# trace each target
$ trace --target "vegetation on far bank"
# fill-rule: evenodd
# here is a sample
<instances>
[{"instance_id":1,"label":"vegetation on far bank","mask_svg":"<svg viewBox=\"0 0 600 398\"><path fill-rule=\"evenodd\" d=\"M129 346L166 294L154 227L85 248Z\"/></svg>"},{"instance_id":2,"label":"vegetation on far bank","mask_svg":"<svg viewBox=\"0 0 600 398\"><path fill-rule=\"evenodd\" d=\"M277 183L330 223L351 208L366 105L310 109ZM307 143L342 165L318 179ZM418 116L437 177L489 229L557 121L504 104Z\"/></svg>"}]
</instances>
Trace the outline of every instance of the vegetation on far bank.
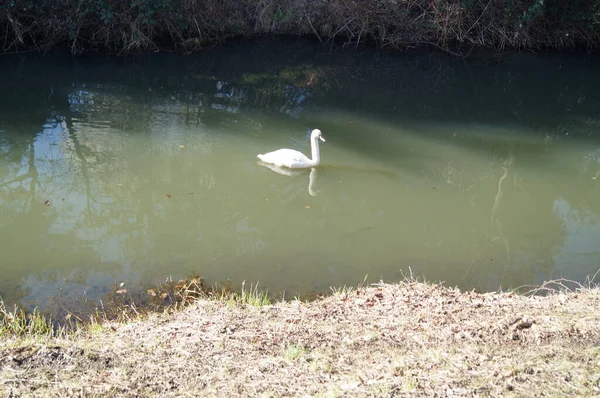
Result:
<instances>
[{"instance_id":1,"label":"vegetation on far bank","mask_svg":"<svg viewBox=\"0 0 600 398\"><path fill-rule=\"evenodd\" d=\"M483 46L501 50L509 48L572 48L597 49L600 44L600 0L321 0L130 0L44 0L36 2L25 0L9 0L0 5L0 52L7 53L34 50L45 51L60 45L67 45L74 54L91 50L113 51L122 53L163 49L194 51L208 44L233 37L246 37L265 34L314 36L318 41L354 46L367 41L383 47L403 49L421 45L431 45L448 50L462 46L468 47Z\"/></svg>"},{"instance_id":2,"label":"vegetation on far bank","mask_svg":"<svg viewBox=\"0 0 600 398\"><path fill-rule=\"evenodd\" d=\"M597 288L553 292L543 297L500 292L483 294L461 291L437 285L408 281L396 284L377 283L372 286L338 290L331 296L309 302L295 300L275 303L200 299L182 309L153 313L119 322L96 323L61 336L39 335L4 335L0 341L0 393L4 396L177 396L348 396L373 397L415 395L420 396L594 396L600 392L600 296Z\"/></svg>"}]
</instances>

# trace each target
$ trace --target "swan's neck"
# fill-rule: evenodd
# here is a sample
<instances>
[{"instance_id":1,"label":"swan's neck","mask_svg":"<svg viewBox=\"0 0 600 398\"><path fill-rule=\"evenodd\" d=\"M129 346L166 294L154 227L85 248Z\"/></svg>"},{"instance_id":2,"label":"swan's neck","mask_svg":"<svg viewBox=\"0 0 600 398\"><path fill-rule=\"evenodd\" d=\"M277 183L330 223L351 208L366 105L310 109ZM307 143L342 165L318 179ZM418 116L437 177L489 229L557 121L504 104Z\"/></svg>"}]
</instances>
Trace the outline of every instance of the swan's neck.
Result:
<instances>
[{"instance_id":1,"label":"swan's neck","mask_svg":"<svg viewBox=\"0 0 600 398\"><path fill-rule=\"evenodd\" d=\"M315 166L319 165L320 161L319 141L318 137L312 137L311 142L311 154L312 156L311 163Z\"/></svg>"}]
</instances>

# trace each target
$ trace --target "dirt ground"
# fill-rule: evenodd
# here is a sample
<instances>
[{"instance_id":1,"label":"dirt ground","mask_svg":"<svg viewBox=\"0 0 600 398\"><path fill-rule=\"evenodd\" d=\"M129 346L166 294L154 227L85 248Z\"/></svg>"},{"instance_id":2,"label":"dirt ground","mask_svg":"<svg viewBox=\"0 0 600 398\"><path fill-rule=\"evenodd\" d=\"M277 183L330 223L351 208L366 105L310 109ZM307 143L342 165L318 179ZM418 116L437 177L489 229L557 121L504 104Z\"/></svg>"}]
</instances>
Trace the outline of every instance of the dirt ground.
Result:
<instances>
[{"instance_id":1,"label":"dirt ground","mask_svg":"<svg viewBox=\"0 0 600 398\"><path fill-rule=\"evenodd\" d=\"M60 397L89 396L116 397L218 397L242 396L263 397L294 396L336 397L450 396L600 396L600 290L592 289L535 297L506 293L477 294L428 284L407 282L398 284L378 284L307 303L294 301L259 307L234 305L223 301L202 300L182 310L150 315L128 323L114 323L86 329L61 339L24 338L0 341L0 395L7 397Z\"/></svg>"}]
</instances>

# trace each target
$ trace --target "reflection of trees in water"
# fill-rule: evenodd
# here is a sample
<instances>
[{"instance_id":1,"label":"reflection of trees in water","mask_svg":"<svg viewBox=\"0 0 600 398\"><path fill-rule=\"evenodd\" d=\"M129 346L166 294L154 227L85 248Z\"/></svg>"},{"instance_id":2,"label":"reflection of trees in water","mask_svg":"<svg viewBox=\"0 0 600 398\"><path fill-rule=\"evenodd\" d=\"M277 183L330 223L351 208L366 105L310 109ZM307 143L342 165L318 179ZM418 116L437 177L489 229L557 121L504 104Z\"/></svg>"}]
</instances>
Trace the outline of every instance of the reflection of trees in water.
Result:
<instances>
[{"instance_id":1,"label":"reflection of trees in water","mask_svg":"<svg viewBox=\"0 0 600 398\"><path fill-rule=\"evenodd\" d=\"M10 302L31 295L28 301L40 298L30 289L47 290L43 285L76 288L81 295L93 283L87 275L99 263L103 263L102 275L112 275L106 281L122 277L130 271L125 269L118 252L119 242L148 229L134 221L139 210L133 191L141 184L138 176L131 172L125 139L110 128L111 122L127 120L127 114L134 106L119 98L82 90L76 90L65 99L60 110L71 117L63 117L55 111L54 116L45 122L43 131L39 132L39 126L4 125L9 134L3 135L0 144L0 160L3 164L0 180L0 209L1 213L0 236L3 246L3 293ZM123 187L120 199L110 194L118 185ZM138 218L145 219L148 214L141 214ZM63 272L66 267L72 271ZM155 210L152 204L149 209Z\"/></svg>"},{"instance_id":2,"label":"reflection of trees in water","mask_svg":"<svg viewBox=\"0 0 600 398\"><path fill-rule=\"evenodd\" d=\"M9 291L7 299L14 301L31 293L31 289L23 275L38 273L50 282L56 277L55 272L46 272L43 268L60 268L81 258L94 258L93 253L87 245L70 246L70 242L77 238L77 229L67 228L62 221L60 208L62 200L58 186L67 181L65 177L66 170L58 166L51 147L43 148L42 141L43 134L20 135L16 134L10 139L3 142L4 155L2 161L8 163L7 174L2 176L0 183L0 201L2 214L0 228L0 240L3 246L2 255L3 288ZM56 124L48 124L45 131L50 133L59 131ZM75 188L71 185L62 187L68 191Z\"/></svg>"},{"instance_id":3,"label":"reflection of trees in water","mask_svg":"<svg viewBox=\"0 0 600 398\"><path fill-rule=\"evenodd\" d=\"M483 290L518 286L522 284L533 284L541 282L551 275L553 270L552 254L547 246L555 239L551 230L553 226L547 222L546 207L539 197L533 197L524 191L524 184L519 177L520 173L527 169L519 169L517 158L522 160L525 155L521 153L515 154L513 148L507 147L504 158L491 160L489 170L480 170L478 176L483 179L476 184L487 184L489 189L478 189L479 194L470 201L474 211L478 206L481 210L480 218L489 220L478 236L474 236L474 242L470 251L470 263L465 272L465 278L468 286L477 286Z\"/></svg>"},{"instance_id":4,"label":"reflection of trees in water","mask_svg":"<svg viewBox=\"0 0 600 398\"><path fill-rule=\"evenodd\" d=\"M180 233L176 241L171 238L174 219L188 219L202 212L222 213L234 230L223 228L221 232L237 241L240 252L249 253L263 249L264 243L245 215L225 209L209 209L202 206L203 197L215 194L216 170L198 170L196 156L212 156L212 141L202 139L202 130L194 138L194 146L188 148L185 141L190 135L181 131L186 124L206 121L205 114L228 113L230 108L220 109L204 96L195 106L167 96L140 103L122 93L119 88L92 88L58 91L63 100L39 134L35 125L29 135L21 128L17 134L2 136L0 155L8 167L1 167L0 200L4 224L0 226L0 234L9 247L3 254L3 263L14 262L14 275L4 274L2 290L13 301L24 297L29 304L40 298L48 298L51 288L64 289L62 296L74 298L99 289L98 283L110 283L152 274L152 267L170 268L160 262L168 261L176 267L185 261L194 270L223 253L214 253L210 243L219 238L209 223L198 222L197 227ZM243 97L224 96L219 99L241 101ZM196 116L190 118L190 109L194 107ZM172 187L184 188L173 193ZM22 238L25 234L31 238L26 241ZM6 287L17 286L9 292ZM173 253L168 260L165 253Z\"/></svg>"}]
</instances>

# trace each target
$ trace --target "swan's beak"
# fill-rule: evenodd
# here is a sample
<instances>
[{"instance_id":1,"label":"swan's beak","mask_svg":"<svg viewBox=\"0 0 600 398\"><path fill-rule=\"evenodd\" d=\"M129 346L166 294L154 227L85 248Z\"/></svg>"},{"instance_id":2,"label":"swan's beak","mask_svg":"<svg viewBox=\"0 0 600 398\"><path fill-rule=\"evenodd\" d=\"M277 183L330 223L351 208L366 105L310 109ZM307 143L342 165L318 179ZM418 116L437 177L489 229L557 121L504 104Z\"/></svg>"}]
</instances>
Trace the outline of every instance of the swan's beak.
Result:
<instances>
[{"instance_id":1,"label":"swan's beak","mask_svg":"<svg viewBox=\"0 0 600 398\"><path fill-rule=\"evenodd\" d=\"M319 136L319 139L324 142L326 142L325 138L323 136Z\"/></svg>"}]
</instances>

